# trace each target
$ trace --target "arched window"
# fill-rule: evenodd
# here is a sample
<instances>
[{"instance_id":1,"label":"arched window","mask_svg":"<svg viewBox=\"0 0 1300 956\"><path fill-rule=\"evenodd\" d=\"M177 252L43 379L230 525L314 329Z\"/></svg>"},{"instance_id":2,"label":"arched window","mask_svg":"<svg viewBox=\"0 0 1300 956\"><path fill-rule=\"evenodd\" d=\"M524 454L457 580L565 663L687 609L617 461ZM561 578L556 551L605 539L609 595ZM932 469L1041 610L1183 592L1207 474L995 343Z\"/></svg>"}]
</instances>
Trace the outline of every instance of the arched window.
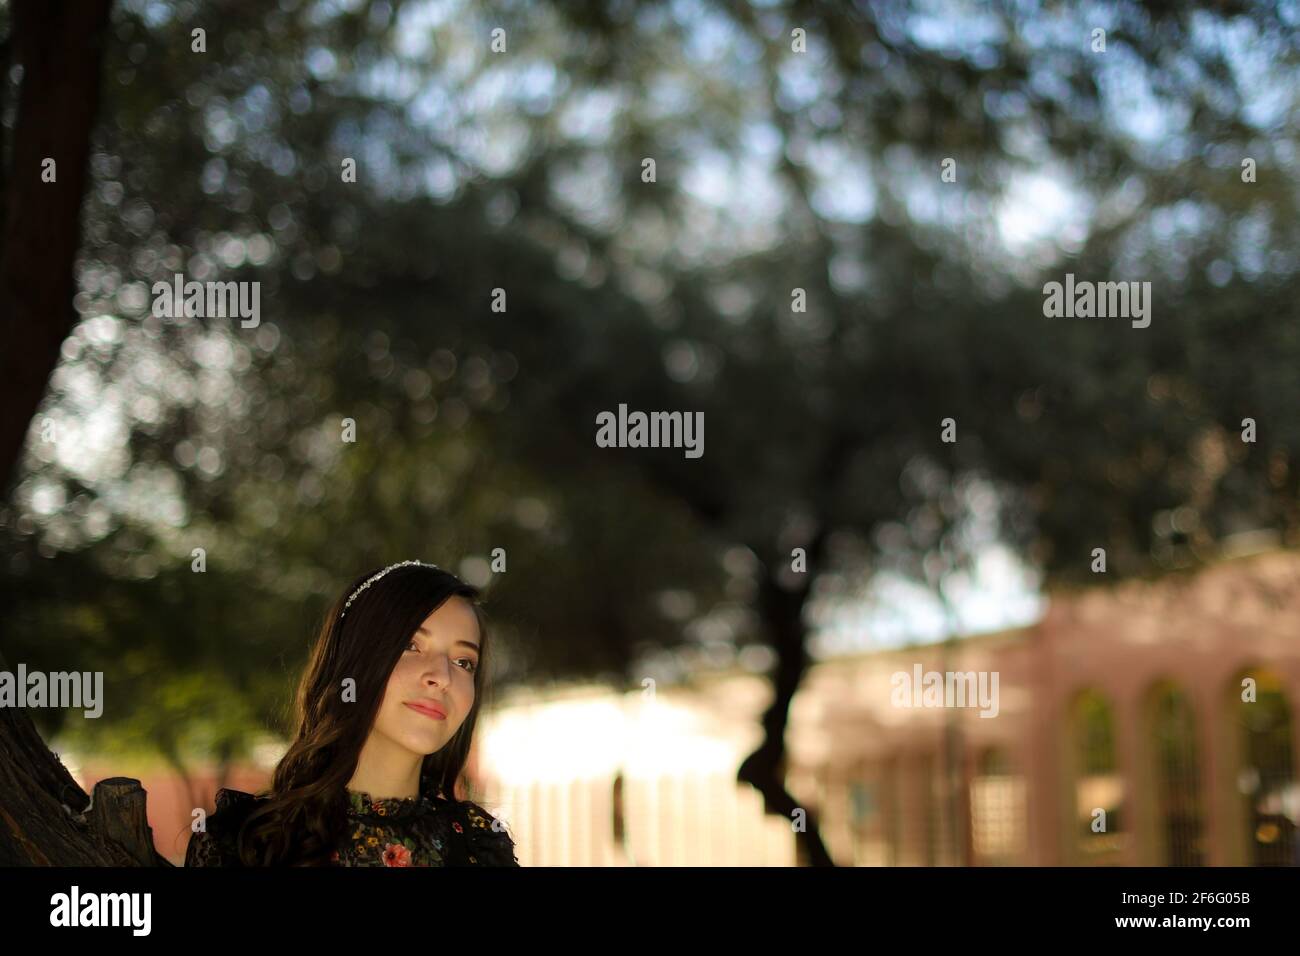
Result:
<instances>
[{"instance_id":1,"label":"arched window","mask_svg":"<svg viewBox=\"0 0 1300 956\"><path fill-rule=\"evenodd\" d=\"M887 866L889 854L885 821L882 810L882 790L889 782L873 774L869 775L867 769L860 769L857 779L850 781L848 794L850 827L853 843L853 862L855 866Z\"/></svg>"},{"instance_id":2,"label":"arched window","mask_svg":"<svg viewBox=\"0 0 1300 956\"><path fill-rule=\"evenodd\" d=\"M901 795L901 761L895 756L890 758L885 764L882 783L883 788L882 809L884 818L886 853L886 866L898 866L902 864L903 856L903 801Z\"/></svg>"},{"instance_id":3,"label":"arched window","mask_svg":"<svg viewBox=\"0 0 1300 956\"><path fill-rule=\"evenodd\" d=\"M1117 863L1124 842L1125 813L1124 806L1124 784L1118 768L1118 758L1112 707L1099 692L1090 690L1079 694L1074 704L1071 723L1073 752L1075 811L1073 832L1081 863Z\"/></svg>"},{"instance_id":4,"label":"arched window","mask_svg":"<svg viewBox=\"0 0 1300 956\"><path fill-rule=\"evenodd\" d=\"M1240 749L1238 788L1244 800L1248 864L1258 866L1295 865L1297 861L1297 826L1300 822L1300 791L1294 773L1290 708L1281 681L1273 671L1261 668L1247 672L1242 676L1253 680L1254 700L1242 699L1239 705ZM1247 690L1243 686L1239 697L1248 698Z\"/></svg>"},{"instance_id":5,"label":"arched window","mask_svg":"<svg viewBox=\"0 0 1300 956\"><path fill-rule=\"evenodd\" d=\"M1152 692L1148 714L1149 738L1153 762L1156 824L1159 828L1161 863L1168 866L1195 866L1205 864L1202 791L1197 754L1197 741L1194 711L1186 695L1173 685L1165 683L1157 686Z\"/></svg>"}]
</instances>

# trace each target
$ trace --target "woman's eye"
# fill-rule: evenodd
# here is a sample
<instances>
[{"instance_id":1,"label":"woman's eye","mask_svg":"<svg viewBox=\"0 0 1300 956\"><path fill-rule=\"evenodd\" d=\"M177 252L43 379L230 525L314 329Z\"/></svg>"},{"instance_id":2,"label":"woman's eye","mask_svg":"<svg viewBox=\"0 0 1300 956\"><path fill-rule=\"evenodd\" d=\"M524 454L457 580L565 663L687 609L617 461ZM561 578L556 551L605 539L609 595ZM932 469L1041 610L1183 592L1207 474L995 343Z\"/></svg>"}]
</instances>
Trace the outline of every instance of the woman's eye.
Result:
<instances>
[{"instance_id":1,"label":"woman's eye","mask_svg":"<svg viewBox=\"0 0 1300 956\"><path fill-rule=\"evenodd\" d=\"M476 670L478 666L477 662L472 659L466 658L461 658L456 661L468 672L472 673ZM408 643L407 649L419 651L418 642L413 639Z\"/></svg>"}]
</instances>

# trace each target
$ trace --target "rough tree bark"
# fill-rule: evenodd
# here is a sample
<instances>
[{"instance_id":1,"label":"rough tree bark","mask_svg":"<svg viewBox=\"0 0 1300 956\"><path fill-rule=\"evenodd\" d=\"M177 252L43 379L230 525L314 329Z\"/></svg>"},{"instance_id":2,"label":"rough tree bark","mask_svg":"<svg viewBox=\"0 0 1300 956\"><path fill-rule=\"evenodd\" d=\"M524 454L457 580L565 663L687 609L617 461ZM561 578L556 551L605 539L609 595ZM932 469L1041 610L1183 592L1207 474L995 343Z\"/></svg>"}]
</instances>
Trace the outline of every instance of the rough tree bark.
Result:
<instances>
[{"instance_id":1,"label":"rough tree bark","mask_svg":"<svg viewBox=\"0 0 1300 956\"><path fill-rule=\"evenodd\" d=\"M12 494L29 425L44 395L61 346L75 322L73 265L80 242L80 211L86 185L89 148L99 100L104 46L107 41L111 0L14 0L11 6L11 33L4 45L8 60L23 69L18 106L12 137L12 157L0 195L4 220L0 235L0 380L5 386L5 401L0 404L0 472L6 499ZM155 851L145 812L145 794L138 781L119 777L99 782L90 798L45 744L25 709L0 707L0 865L171 865ZM55 160L56 181L42 182L43 162ZM0 669L10 670L1 654Z\"/></svg>"},{"instance_id":2,"label":"rough tree bark","mask_svg":"<svg viewBox=\"0 0 1300 956\"><path fill-rule=\"evenodd\" d=\"M146 796L138 781L127 778L110 778L95 785L93 800L80 788L59 759L44 743L25 709L15 707L0 708L0 866L52 865L57 866L110 866L172 865L156 852L146 814ZM9 670L8 662L0 654L0 669Z\"/></svg>"}]
</instances>

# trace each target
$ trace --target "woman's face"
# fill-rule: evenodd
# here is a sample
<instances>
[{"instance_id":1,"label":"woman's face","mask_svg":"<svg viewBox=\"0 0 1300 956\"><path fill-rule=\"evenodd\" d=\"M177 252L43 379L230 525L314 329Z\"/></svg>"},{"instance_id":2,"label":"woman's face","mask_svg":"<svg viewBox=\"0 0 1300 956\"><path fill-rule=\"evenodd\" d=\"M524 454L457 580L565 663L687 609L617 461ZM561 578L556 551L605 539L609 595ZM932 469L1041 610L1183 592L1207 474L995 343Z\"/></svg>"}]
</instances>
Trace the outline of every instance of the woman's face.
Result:
<instances>
[{"instance_id":1,"label":"woman's face","mask_svg":"<svg viewBox=\"0 0 1300 956\"><path fill-rule=\"evenodd\" d=\"M427 617L410 641L389 677L372 732L386 737L396 744L416 754L425 755L436 752L449 742L470 712L475 699L474 671L479 663L480 636L477 618L471 604L464 597L452 596Z\"/></svg>"}]
</instances>

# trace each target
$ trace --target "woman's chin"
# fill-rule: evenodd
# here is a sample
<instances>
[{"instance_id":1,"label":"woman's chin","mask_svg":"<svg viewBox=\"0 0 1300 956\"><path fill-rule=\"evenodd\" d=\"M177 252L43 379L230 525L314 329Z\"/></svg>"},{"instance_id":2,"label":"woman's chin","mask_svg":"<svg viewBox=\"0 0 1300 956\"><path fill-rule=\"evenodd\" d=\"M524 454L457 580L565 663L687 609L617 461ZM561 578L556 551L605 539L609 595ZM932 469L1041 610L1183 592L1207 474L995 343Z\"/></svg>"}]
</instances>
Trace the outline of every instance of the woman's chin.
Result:
<instances>
[{"instance_id":1,"label":"woman's chin","mask_svg":"<svg viewBox=\"0 0 1300 956\"><path fill-rule=\"evenodd\" d=\"M440 733L426 733L408 735L404 742L408 749L415 753L425 756L436 752L442 748L446 742L445 736Z\"/></svg>"}]
</instances>

